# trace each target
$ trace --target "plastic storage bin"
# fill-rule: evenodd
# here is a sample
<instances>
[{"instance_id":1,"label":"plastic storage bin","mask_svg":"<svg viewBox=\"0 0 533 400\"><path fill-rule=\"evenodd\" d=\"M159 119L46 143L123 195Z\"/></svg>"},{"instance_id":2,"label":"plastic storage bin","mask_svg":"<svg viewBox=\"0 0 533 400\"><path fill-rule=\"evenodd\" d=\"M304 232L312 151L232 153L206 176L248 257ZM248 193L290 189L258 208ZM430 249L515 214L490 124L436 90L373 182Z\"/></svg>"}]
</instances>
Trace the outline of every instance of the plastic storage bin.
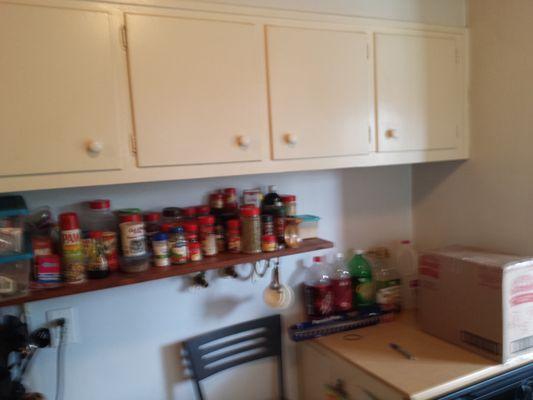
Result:
<instances>
[{"instance_id":1,"label":"plastic storage bin","mask_svg":"<svg viewBox=\"0 0 533 400\"><path fill-rule=\"evenodd\" d=\"M16 254L0 257L0 299L14 298L23 296L28 293L32 253L23 253L21 254Z\"/></svg>"},{"instance_id":2,"label":"plastic storage bin","mask_svg":"<svg viewBox=\"0 0 533 400\"><path fill-rule=\"evenodd\" d=\"M8 255L12 253L22 253L24 250L24 220L28 212L24 199L20 196L0 196L0 256L4 255Z\"/></svg>"}]
</instances>

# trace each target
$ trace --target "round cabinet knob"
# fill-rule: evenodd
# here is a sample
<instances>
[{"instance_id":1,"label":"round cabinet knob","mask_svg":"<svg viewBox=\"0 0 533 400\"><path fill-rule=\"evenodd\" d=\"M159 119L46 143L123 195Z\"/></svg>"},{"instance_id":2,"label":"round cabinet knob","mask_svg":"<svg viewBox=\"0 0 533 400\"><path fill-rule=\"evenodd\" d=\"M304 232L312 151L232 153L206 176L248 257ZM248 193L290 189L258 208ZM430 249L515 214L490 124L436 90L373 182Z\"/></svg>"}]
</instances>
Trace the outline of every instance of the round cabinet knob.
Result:
<instances>
[{"instance_id":1,"label":"round cabinet knob","mask_svg":"<svg viewBox=\"0 0 533 400\"><path fill-rule=\"evenodd\" d=\"M389 129L385 131L385 134L386 138L390 139L394 139L398 138L397 131L394 129Z\"/></svg>"},{"instance_id":2,"label":"round cabinet knob","mask_svg":"<svg viewBox=\"0 0 533 400\"><path fill-rule=\"evenodd\" d=\"M285 135L285 139L286 143L292 146L296 145L298 141L298 137L296 134L290 133L286 133Z\"/></svg>"},{"instance_id":3,"label":"round cabinet knob","mask_svg":"<svg viewBox=\"0 0 533 400\"><path fill-rule=\"evenodd\" d=\"M237 142L239 146L243 149L246 149L250 147L251 143L252 142L250 137L246 135L239 135L237 138Z\"/></svg>"},{"instance_id":4,"label":"round cabinet knob","mask_svg":"<svg viewBox=\"0 0 533 400\"><path fill-rule=\"evenodd\" d=\"M92 154L95 155L97 155L101 153L104 147L102 142L94 140L92 140L88 142L87 147L87 151Z\"/></svg>"}]
</instances>

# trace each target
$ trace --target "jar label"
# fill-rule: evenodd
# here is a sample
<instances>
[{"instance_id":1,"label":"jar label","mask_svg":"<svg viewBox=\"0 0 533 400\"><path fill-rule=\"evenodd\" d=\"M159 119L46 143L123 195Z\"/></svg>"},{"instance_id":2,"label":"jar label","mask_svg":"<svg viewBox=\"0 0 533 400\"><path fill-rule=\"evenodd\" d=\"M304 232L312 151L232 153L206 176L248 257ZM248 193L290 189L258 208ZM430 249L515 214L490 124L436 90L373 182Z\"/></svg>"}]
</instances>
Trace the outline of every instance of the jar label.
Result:
<instances>
[{"instance_id":1,"label":"jar label","mask_svg":"<svg viewBox=\"0 0 533 400\"><path fill-rule=\"evenodd\" d=\"M173 264L183 264L187 262L188 258L188 249L186 244L176 244L171 250L171 260Z\"/></svg>"},{"instance_id":2,"label":"jar label","mask_svg":"<svg viewBox=\"0 0 533 400\"><path fill-rule=\"evenodd\" d=\"M331 315L333 311L333 294L330 285L304 285L305 303L307 315L314 318L322 318Z\"/></svg>"}]
</instances>

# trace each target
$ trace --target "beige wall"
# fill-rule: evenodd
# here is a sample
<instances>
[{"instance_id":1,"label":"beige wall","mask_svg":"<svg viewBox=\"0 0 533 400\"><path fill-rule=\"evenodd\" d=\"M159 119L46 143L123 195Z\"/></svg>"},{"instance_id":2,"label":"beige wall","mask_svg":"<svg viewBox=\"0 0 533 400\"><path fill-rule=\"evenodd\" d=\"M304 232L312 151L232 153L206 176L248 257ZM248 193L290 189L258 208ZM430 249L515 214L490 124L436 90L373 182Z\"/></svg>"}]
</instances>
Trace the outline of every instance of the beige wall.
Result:
<instances>
[{"instance_id":1,"label":"beige wall","mask_svg":"<svg viewBox=\"0 0 533 400\"><path fill-rule=\"evenodd\" d=\"M421 249L451 243L458 243L481 246L521 254L533 255L533 22L533 2L529 0L471 0L468 11L471 34L471 130L472 134L471 159L463 163L442 163L416 166L413 170L413 212L415 241Z\"/></svg>"}]
</instances>

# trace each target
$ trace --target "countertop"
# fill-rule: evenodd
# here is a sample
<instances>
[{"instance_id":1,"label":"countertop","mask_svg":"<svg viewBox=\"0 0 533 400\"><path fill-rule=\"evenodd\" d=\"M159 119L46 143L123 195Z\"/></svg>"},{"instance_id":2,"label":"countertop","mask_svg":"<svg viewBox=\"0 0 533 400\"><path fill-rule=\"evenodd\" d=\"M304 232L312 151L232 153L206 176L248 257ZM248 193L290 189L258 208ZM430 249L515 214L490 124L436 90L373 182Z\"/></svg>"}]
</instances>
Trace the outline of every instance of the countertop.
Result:
<instances>
[{"instance_id":1,"label":"countertop","mask_svg":"<svg viewBox=\"0 0 533 400\"><path fill-rule=\"evenodd\" d=\"M401 393L407 398L418 400L431 399L451 392L533 361L533 354L516 358L505 364L501 364L468 351L418 330L413 313L403 313L395 321L315 339L312 343L330 351L346 361ZM396 343L416 357L416 360L409 360L388 346L392 342ZM362 337L358 340L344 340L346 333L356 333Z\"/></svg>"}]
</instances>

